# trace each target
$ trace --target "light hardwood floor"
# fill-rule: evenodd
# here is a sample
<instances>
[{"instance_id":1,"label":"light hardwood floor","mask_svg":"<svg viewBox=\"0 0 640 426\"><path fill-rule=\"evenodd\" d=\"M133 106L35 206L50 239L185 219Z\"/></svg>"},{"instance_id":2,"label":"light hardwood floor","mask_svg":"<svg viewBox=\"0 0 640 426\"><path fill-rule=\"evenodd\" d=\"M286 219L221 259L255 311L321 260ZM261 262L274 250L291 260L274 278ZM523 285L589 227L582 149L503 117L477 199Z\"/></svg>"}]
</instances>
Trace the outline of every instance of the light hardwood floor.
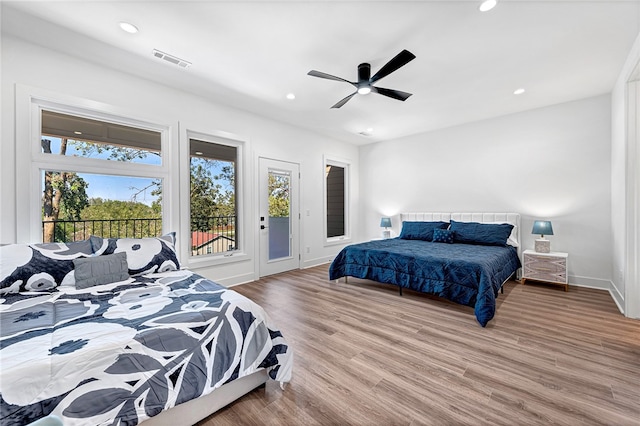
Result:
<instances>
[{"instance_id":1,"label":"light hardwood floor","mask_svg":"<svg viewBox=\"0 0 640 426\"><path fill-rule=\"evenodd\" d=\"M508 282L499 297L496 316L484 329L478 325L472 309L411 291L399 297L396 287L353 278L337 284L328 280L328 265L273 276L232 288L262 305L280 328L295 354L293 378L283 391L272 381L201 422L199 426L242 425L411 425L485 424L508 425L548 424L578 425L585 424L640 425L640 321L627 319L621 315L607 292L573 287L566 293L560 287Z\"/></svg>"}]
</instances>

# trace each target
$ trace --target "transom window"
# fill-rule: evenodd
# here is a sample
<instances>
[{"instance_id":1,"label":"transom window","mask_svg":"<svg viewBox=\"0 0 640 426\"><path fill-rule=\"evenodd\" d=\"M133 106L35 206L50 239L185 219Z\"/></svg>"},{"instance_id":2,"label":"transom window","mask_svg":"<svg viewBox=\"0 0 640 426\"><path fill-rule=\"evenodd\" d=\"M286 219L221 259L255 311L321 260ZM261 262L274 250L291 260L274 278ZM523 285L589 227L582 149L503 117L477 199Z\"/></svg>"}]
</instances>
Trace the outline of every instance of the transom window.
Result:
<instances>
[{"instance_id":1,"label":"transom window","mask_svg":"<svg viewBox=\"0 0 640 426\"><path fill-rule=\"evenodd\" d=\"M43 110L41 119L42 127L42 152L46 154L52 154L136 163L155 165L161 165L162 161L161 152L161 136L160 132L112 123L50 111Z\"/></svg>"}]
</instances>

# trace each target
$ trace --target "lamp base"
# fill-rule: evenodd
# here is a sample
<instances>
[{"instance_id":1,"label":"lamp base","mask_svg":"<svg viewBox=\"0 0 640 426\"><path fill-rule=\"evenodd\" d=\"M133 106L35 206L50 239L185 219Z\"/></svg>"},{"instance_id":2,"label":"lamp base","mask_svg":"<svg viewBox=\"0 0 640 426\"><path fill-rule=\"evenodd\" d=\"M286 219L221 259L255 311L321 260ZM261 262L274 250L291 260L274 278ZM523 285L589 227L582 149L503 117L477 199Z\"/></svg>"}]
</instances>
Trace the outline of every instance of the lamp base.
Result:
<instances>
[{"instance_id":1,"label":"lamp base","mask_svg":"<svg viewBox=\"0 0 640 426\"><path fill-rule=\"evenodd\" d=\"M389 230L384 230L382 233L382 238L385 239L389 239L390 237L391 231Z\"/></svg>"},{"instance_id":2,"label":"lamp base","mask_svg":"<svg viewBox=\"0 0 640 426\"><path fill-rule=\"evenodd\" d=\"M535 252L542 253L550 253L550 241L545 239L540 238L535 240Z\"/></svg>"}]
</instances>

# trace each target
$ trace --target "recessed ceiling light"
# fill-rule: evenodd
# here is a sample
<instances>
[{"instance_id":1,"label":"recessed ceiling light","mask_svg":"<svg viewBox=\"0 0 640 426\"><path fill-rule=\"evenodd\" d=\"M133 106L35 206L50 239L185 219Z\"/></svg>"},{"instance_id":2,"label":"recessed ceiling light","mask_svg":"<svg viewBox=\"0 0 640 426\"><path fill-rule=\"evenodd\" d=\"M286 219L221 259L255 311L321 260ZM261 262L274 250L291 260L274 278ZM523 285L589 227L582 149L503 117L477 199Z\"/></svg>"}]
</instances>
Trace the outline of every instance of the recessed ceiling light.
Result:
<instances>
[{"instance_id":1,"label":"recessed ceiling light","mask_svg":"<svg viewBox=\"0 0 640 426\"><path fill-rule=\"evenodd\" d=\"M519 88L517 89L513 92L514 94L515 95L519 95L524 93L525 91L525 89L523 88Z\"/></svg>"},{"instance_id":2,"label":"recessed ceiling light","mask_svg":"<svg viewBox=\"0 0 640 426\"><path fill-rule=\"evenodd\" d=\"M130 23L126 22L120 22L119 25L122 30L128 33L133 34L138 33L138 28L134 25Z\"/></svg>"},{"instance_id":3,"label":"recessed ceiling light","mask_svg":"<svg viewBox=\"0 0 640 426\"><path fill-rule=\"evenodd\" d=\"M481 12L485 12L490 10L494 8L496 6L497 2L497 0L485 0L480 4L479 9Z\"/></svg>"},{"instance_id":4,"label":"recessed ceiling light","mask_svg":"<svg viewBox=\"0 0 640 426\"><path fill-rule=\"evenodd\" d=\"M294 100L296 97L295 98L295 94L292 93L288 93L286 96L286 98L290 100Z\"/></svg>"},{"instance_id":5,"label":"recessed ceiling light","mask_svg":"<svg viewBox=\"0 0 640 426\"><path fill-rule=\"evenodd\" d=\"M195 151L195 154L198 155L203 155L203 152L199 151Z\"/></svg>"},{"instance_id":6,"label":"recessed ceiling light","mask_svg":"<svg viewBox=\"0 0 640 426\"><path fill-rule=\"evenodd\" d=\"M366 132L371 133L372 133L374 129L370 127L366 129Z\"/></svg>"},{"instance_id":7,"label":"recessed ceiling light","mask_svg":"<svg viewBox=\"0 0 640 426\"><path fill-rule=\"evenodd\" d=\"M79 135L83 134L82 133L81 131L74 131L74 134Z\"/></svg>"}]
</instances>

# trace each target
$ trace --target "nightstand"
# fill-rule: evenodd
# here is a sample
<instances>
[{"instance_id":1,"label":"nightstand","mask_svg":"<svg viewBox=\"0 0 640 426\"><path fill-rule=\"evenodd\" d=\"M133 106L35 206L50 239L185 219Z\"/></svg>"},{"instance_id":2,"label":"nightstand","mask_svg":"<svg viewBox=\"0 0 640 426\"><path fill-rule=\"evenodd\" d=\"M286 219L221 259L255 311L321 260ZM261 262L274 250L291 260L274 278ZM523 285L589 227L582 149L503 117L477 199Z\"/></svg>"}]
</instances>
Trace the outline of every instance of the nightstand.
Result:
<instances>
[{"instance_id":1,"label":"nightstand","mask_svg":"<svg viewBox=\"0 0 640 426\"><path fill-rule=\"evenodd\" d=\"M524 262L522 281L523 286L527 280L547 282L549 283L563 285L565 291L568 291L568 283L567 264L568 254L560 252L540 253L530 249L523 252Z\"/></svg>"}]
</instances>

